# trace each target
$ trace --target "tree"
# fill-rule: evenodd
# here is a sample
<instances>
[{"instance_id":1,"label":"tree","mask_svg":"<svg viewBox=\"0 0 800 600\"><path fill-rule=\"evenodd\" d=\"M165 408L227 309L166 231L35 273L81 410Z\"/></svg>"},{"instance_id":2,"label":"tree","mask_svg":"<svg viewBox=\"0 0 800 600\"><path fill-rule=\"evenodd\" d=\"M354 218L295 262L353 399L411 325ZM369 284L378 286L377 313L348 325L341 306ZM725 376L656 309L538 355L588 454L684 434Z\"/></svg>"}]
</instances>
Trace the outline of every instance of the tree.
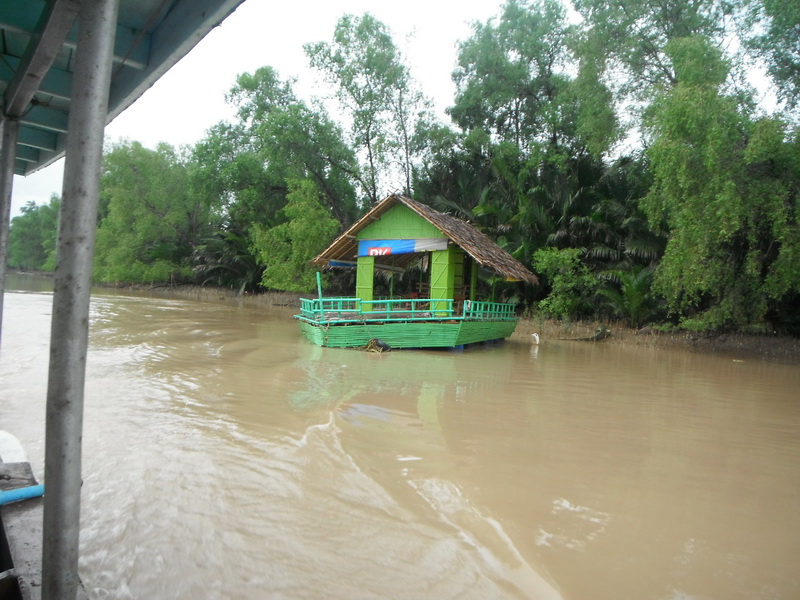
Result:
<instances>
[{"instance_id":1,"label":"tree","mask_svg":"<svg viewBox=\"0 0 800 600\"><path fill-rule=\"evenodd\" d=\"M404 64L387 27L368 12L361 17L346 14L338 21L332 43L321 42L304 45L312 67L319 69L330 83L336 86L336 97L351 121L351 142L354 148L363 153L364 166L361 188L369 202L376 202L385 193L384 173L393 162L399 163L405 193L410 194L412 164L416 150L412 143L415 117L424 107L423 95L414 90L408 69ZM393 161L392 156L400 157Z\"/></svg>"},{"instance_id":2,"label":"tree","mask_svg":"<svg viewBox=\"0 0 800 600\"><path fill-rule=\"evenodd\" d=\"M800 3L781 0L755 0L752 19L760 25L756 28L751 20L748 24L748 31L764 31L758 35L752 35L748 40L748 46L756 52L765 62L769 74L778 87L778 95L792 108L796 108L800 102L800 43Z\"/></svg>"},{"instance_id":3,"label":"tree","mask_svg":"<svg viewBox=\"0 0 800 600\"><path fill-rule=\"evenodd\" d=\"M648 102L661 86L672 86L678 83L680 77L666 53L666 45L674 39L699 36L721 44L725 35L725 14L731 11L732 4L716 0L679 0L657 3L634 0L575 0L574 6L584 19L583 54L603 71L610 71L625 78L620 87L620 92Z\"/></svg>"},{"instance_id":4,"label":"tree","mask_svg":"<svg viewBox=\"0 0 800 600\"><path fill-rule=\"evenodd\" d=\"M342 131L321 108L314 110L295 95L291 81L283 81L273 68L263 67L254 72L239 75L227 99L237 107L237 123L217 123L194 149L191 173L193 186L199 193L212 198L220 218L220 227L217 233L194 250L194 271L202 280L243 289L256 289L262 278L263 266L259 264L253 252L255 229L268 230L286 222L286 208L291 180L308 180L314 182L330 214L344 227L355 221L358 211L354 186L360 176L355 155L344 141Z\"/></svg>"},{"instance_id":5,"label":"tree","mask_svg":"<svg viewBox=\"0 0 800 600\"><path fill-rule=\"evenodd\" d=\"M337 234L339 225L319 201L320 193L312 181L305 181L291 181L287 205L284 210L287 221L270 229L255 225L253 237L253 250L260 264L265 267L261 284L267 288L298 292L306 292L314 288L316 270L308 262L326 247Z\"/></svg>"},{"instance_id":6,"label":"tree","mask_svg":"<svg viewBox=\"0 0 800 600\"><path fill-rule=\"evenodd\" d=\"M652 221L666 220L670 233L664 257L656 272L655 289L664 296L671 312L683 316L683 325L696 329L719 329L729 327L755 327L762 323L773 303L800 291L800 275L795 257L800 256L797 204L797 172L796 142L786 143L781 127L773 120L754 122L739 107L738 98L723 94L720 89L727 76L727 66L720 53L701 37L674 39L666 50L679 82L656 99L648 118L654 142L649 151L655 181L644 203Z\"/></svg>"},{"instance_id":7,"label":"tree","mask_svg":"<svg viewBox=\"0 0 800 600\"><path fill-rule=\"evenodd\" d=\"M243 124L218 123L210 128L205 137L192 148L190 176L192 187L200 194L210 198L225 227L245 235L250 223L257 222L272 225L276 224L277 214L285 203L286 187L282 172L277 173L268 169L269 165L253 146L250 134Z\"/></svg>"},{"instance_id":8,"label":"tree","mask_svg":"<svg viewBox=\"0 0 800 600\"><path fill-rule=\"evenodd\" d=\"M395 85L395 92L390 96L391 112L391 121L394 125L394 135L390 142L390 147L397 157L393 162L400 171L402 184L402 193L409 197L413 196L413 185L415 165L426 147L426 141L420 138L418 130L425 128L430 118L430 103L410 80L398 80Z\"/></svg>"},{"instance_id":9,"label":"tree","mask_svg":"<svg viewBox=\"0 0 800 600\"><path fill-rule=\"evenodd\" d=\"M268 180L282 192L281 207L286 203L287 180L300 180L308 178L314 181L333 214L343 226L352 223L358 211L353 184L360 176L354 154L344 141L342 131L319 105L313 110L294 96L290 83L281 81L272 67L262 67L253 74L241 74L229 97L237 106L240 119L239 140L240 153L261 165Z\"/></svg>"},{"instance_id":10,"label":"tree","mask_svg":"<svg viewBox=\"0 0 800 600\"><path fill-rule=\"evenodd\" d=\"M418 131L418 135L427 142L414 184L415 196L437 206L439 209L455 213L459 218L468 219L472 216L472 209L481 202L487 192L491 176L490 167L486 153L488 146L488 137L478 132L473 136L466 136L438 123L430 122Z\"/></svg>"},{"instance_id":11,"label":"tree","mask_svg":"<svg viewBox=\"0 0 800 600\"><path fill-rule=\"evenodd\" d=\"M658 315L659 303L656 297L651 291L653 268L649 267L636 266L626 270L613 270L602 273L602 278L606 280L606 284L597 290L598 294L605 302L614 316L623 318L630 327L637 328L641 326Z\"/></svg>"},{"instance_id":12,"label":"tree","mask_svg":"<svg viewBox=\"0 0 800 600\"><path fill-rule=\"evenodd\" d=\"M214 220L213 210L206 198L196 196L192 193L185 161L168 144L160 144L155 151L147 149L137 142L122 142L105 155L101 185L101 194L108 207L108 213L99 224L95 256L95 278L101 281L152 282L181 281L191 277L191 257L196 246L209 234Z\"/></svg>"},{"instance_id":13,"label":"tree","mask_svg":"<svg viewBox=\"0 0 800 600\"><path fill-rule=\"evenodd\" d=\"M53 271L55 267L56 253L56 244L60 206L60 198L52 196L48 205L36 205L32 200L21 208L21 215L15 217L11 220L9 234L7 260L9 266L25 270Z\"/></svg>"},{"instance_id":14,"label":"tree","mask_svg":"<svg viewBox=\"0 0 800 600\"><path fill-rule=\"evenodd\" d=\"M546 298L538 303L538 308L544 315L561 319L574 319L592 313L589 304L590 297L594 294L598 284L597 278L580 259L580 250L573 248L559 250L554 248L545 248L537 251L534 256L534 268L543 275L550 290Z\"/></svg>"},{"instance_id":15,"label":"tree","mask_svg":"<svg viewBox=\"0 0 800 600\"><path fill-rule=\"evenodd\" d=\"M672 0L668 2L643 2L639 0L575 0L574 6L583 18L576 47L583 65L599 79L614 86L614 101L625 122L627 130L641 136L649 131L642 123L643 114L656 97L666 88L674 87L681 79L665 49L671 41L689 37L701 37L720 50L730 45L729 15L737 9L737 3L724 0ZM737 80L737 87L745 89L743 71L732 61L737 55L729 55L730 84ZM648 145L650 140L644 139L644 146Z\"/></svg>"},{"instance_id":16,"label":"tree","mask_svg":"<svg viewBox=\"0 0 800 600\"><path fill-rule=\"evenodd\" d=\"M478 127L495 136L495 140L512 142L521 152L528 152L535 143L558 143L561 127L558 108L560 97L569 80L563 73L568 62L566 13L563 4L555 0L543 0L532 5L511 0L505 4L499 21L490 20L487 24L475 23L472 37L460 44L457 68L452 75L457 87L456 103L448 111L457 125L467 132Z\"/></svg>"}]
</instances>

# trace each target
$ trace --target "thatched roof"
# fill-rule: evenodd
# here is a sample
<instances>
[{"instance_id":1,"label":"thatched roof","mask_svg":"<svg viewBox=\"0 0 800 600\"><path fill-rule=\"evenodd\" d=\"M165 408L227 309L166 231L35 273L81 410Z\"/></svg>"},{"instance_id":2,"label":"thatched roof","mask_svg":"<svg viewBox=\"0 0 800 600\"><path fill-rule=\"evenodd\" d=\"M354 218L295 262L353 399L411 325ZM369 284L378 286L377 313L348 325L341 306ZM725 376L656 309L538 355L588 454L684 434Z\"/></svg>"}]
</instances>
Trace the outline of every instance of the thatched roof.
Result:
<instances>
[{"instance_id":1,"label":"thatched roof","mask_svg":"<svg viewBox=\"0 0 800 600\"><path fill-rule=\"evenodd\" d=\"M353 261L357 259L358 247L357 233L373 222L380 219L381 215L397 204L404 205L429 222L472 257L479 265L506 277L520 280L533 284L538 284L538 278L521 263L500 247L487 236L471 225L453 216L441 213L428 206L403 196L393 195L376 204L371 210L355 223L311 262L318 266L325 266L331 261ZM414 254L391 257L376 257L376 263L392 261L395 266L405 267L416 259Z\"/></svg>"}]
</instances>

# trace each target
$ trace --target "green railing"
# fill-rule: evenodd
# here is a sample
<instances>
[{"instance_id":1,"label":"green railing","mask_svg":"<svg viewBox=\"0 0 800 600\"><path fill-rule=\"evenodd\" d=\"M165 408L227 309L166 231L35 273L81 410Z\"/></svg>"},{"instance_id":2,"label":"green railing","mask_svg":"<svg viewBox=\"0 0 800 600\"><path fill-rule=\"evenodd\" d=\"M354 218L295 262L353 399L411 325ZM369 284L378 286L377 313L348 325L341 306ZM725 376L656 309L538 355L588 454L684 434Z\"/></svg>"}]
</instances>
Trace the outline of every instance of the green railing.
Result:
<instances>
[{"instance_id":1,"label":"green railing","mask_svg":"<svg viewBox=\"0 0 800 600\"><path fill-rule=\"evenodd\" d=\"M359 298L340 297L334 298L301 299L301 311L295 318L312 323L323 323L338 324L372 322L398 322L448 320L478 320L507 321L516 319L515 305L503 303L464 301L462 313L457 314L457 303L452 299L384 299L364 301Z\"/></svg>"},{"instance_id":2,"label":"green railing","mask_svg":"<svg viewBox=\"0 0 800 600\"><path fill-rule=\"evenodd\" d=\"M495 320L509 320L516 319L516 307L514 304L490 302L471 301L467 300L464 305L464 317L468 319L484 319L489 318Z\"/></svg>"},{"instance_id":3,"label":"green railing","mask_svg":"<svg viewBox=\"0 0 800 600\"><path fill-rule=\"evenodd\" d=\"M301 299L301 314L296 316L311 321L323 321L332 320L336 321L347 320L350 315L356 314L361 312L361 300L356 298L339 297L341 298Z\"/></svg>"}]
</instances>

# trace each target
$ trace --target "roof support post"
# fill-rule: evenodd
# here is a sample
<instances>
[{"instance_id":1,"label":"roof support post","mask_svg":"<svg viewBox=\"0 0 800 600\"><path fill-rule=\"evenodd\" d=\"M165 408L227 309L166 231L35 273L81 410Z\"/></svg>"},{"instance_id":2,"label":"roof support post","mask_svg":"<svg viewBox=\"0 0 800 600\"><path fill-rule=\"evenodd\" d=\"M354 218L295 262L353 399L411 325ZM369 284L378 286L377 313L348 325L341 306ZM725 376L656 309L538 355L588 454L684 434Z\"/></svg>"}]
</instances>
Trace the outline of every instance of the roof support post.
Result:
<instances>
[{"instance_id":1,"label":"roof support post","mask_svg":"<svg viewBox=\"0 0 800 600\"><path fill-rule=\"evenodd\" d=\"M0 345L2 342L3 301L4 301L8 239L13 179L19 124L15 119L0 117L0 130L2 130L2 140L0 144Z\"/></svg>"},{"instance_id":2,"label":"roof support post","mask_svg":"<svg viewBox=\"0 0 800 600\"><path fill-rule=\"evenodd\" d=\"M82 429L92 261L93 259L104 133L106 119L119 0L82 0L78 19L78 40L69 118L54 288L46 417L45 474L46 493L44 502L42 596L44 600L75 599L79 585L78 572Z\"/></svg>"},{"instance_id":3,"label":"roof support post","mask_svg":"<svg viewBox=\"0 0 800 600\"><path fill-rule=\"evenodd\" d=\"M362 303L371 303L374 297L374 284L375 256L363 256L357 258L356 291L356 296L362 300ZM369 310L372 310L372 305L369 304Z\"/></svg>"}]
</instances>

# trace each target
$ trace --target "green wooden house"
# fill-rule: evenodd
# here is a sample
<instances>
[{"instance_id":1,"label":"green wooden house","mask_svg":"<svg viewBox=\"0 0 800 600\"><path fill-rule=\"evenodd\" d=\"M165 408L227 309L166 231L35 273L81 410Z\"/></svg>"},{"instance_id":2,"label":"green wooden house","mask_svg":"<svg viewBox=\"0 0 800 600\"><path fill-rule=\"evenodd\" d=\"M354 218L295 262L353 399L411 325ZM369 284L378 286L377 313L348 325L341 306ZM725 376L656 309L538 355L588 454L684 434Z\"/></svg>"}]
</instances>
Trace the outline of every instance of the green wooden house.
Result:
<instances>
[{"instance_id":1,"label":"green wooden house","mask_svg":"<svg viewBox=\"0 0 800 600\"><path fill-rule=\"evenodd\" d=\"M476 297L478 269L485 269L511 280L537 284L537 277L485 235L464 221L402 196L393 195L377 204L311 262L321 268L356 268L356 294L352 297L323 297L321 289L317 298L301 300L301 313L296 315L303 335L316 344L329 347L361 347L376 339L393 348L456 347L478 342L502 339L512 335L518 320L515 305L486 301ZM423 279L414 293L399 297L377 298L374 292L375 274L381 271L400 272L414 265L422 265Z\"/></svg>"}]
</instances>

